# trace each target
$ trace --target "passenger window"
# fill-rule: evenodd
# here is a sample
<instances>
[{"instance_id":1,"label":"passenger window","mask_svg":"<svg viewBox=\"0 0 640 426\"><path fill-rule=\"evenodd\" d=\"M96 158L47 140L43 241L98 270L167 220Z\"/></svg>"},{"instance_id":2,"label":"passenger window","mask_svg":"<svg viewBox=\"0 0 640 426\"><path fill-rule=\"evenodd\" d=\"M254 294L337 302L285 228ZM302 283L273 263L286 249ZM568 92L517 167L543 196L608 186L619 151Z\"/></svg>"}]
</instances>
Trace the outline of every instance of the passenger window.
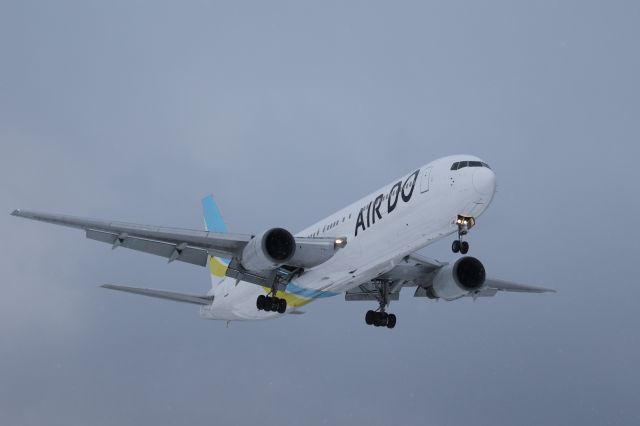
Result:
<instances>
[{"instance_id":1,"label":"passenger window","mask_svg":"<svg viewBox=\"0 0 640 426\"><path fill-rule=\"evenodd\" d=\"M459 162L455 162L457 163L453 163L453 165L452 165L450 170L457 170L459 165Z\"/></svg>"}]
</instances>

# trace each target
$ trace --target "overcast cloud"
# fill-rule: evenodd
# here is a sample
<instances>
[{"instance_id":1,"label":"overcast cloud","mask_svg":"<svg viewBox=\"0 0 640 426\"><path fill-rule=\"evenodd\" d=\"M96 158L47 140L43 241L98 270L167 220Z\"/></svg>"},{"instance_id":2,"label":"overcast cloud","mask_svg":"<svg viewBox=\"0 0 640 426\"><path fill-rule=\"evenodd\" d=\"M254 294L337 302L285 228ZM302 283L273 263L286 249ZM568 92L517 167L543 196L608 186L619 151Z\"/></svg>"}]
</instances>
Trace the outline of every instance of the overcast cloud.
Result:
<instances>
[{"instance_id":1,"label":"overcast cloud","mask_svg":"<svg viewBox=\"0 0 640 426\"><path fill-rule=\"evenodd\" d=\"M4 1L0 4L0 271L0 425L348 424L353 425L640 425L638 240L640 103L640 4L636 1L318 2ZM273 321L224 324L200 320L194 307L106 291L97 285L114 283L201 293L211 284L205 270L87 241L81 232L9 217L15 207L162 225L201 228L200 197L214 192L231 231L248 233L279 225L297 231L430 160L456 152L479 155L498 172L498 196L470 235L472 250L495 276L558 289L555 295L505 295L477 301L435 302L412 298L409 291L390 308L399 316L395 331L366 327L363 318L370 303L348 303L338 297L308 305L306 314ZM454 258L447 240L422 250L426 255L446 261Z\"/></svg>"}]
</instances>

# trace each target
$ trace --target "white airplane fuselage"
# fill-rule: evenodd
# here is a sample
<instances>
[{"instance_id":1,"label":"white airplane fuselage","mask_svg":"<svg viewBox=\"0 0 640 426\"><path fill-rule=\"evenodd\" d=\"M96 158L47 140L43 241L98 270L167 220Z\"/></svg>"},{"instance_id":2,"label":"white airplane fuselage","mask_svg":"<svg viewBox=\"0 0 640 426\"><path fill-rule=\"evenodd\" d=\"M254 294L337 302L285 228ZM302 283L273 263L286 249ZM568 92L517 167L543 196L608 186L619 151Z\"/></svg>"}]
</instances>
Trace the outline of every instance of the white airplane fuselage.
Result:
<instances>
[{"instance_id":1,"label":"white airplane fuselage","mask_svg":"<svg viewBox=\"0 0 640 426\"><path fill-rule=\"evenodd\" d=\"M457 220L459 216L476 218L484 212L493 199L496 186L496 175L489 167L466 167L459 170L451 170L452 163L463 161L483 161L476 157L467 155L445 157L427 164L419 168L296 234L302 237L347 237L347 246L336 253L330 260L306 271L292 282L284 293L278 292L289 301L288 313L315 299L341 294L391 270L406 256L438 240L458 232ZM215 285L209 294L215 296L212 304L201 308L200 313L203 318L222 320L256 320L276 318L281 314L256 310L256 298L269 290L259 286L227 277Z\"/></svg>"}]
</instances>

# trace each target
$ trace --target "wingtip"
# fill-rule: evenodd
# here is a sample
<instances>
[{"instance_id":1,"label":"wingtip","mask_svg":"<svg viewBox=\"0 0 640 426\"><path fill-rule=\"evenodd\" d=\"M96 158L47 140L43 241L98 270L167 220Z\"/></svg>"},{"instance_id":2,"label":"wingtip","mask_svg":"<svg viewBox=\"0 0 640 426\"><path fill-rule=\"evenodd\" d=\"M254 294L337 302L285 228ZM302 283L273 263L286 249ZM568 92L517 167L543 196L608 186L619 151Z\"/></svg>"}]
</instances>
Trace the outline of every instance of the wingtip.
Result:
<instances>
[{"instance_id":1,"label":"wingtip","mask_svg":"<svg viewBox=\"0 0 640 426\"><path fill-rule=\"evenodd\" d=\"M21 211L20 209L16 209L10 214L13 216L20 216Z\"/></svg>"}]
</instances>

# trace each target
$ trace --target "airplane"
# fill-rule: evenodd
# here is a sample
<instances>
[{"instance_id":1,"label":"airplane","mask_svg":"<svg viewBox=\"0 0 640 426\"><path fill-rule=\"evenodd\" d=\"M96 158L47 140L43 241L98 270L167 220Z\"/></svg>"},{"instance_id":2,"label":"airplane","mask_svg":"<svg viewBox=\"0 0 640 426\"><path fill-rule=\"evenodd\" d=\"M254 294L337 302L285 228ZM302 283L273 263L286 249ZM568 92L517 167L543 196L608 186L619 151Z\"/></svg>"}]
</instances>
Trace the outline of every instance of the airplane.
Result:
<instances>
[{"instance_id":1,"label":"airplane","mask_svg":"<svg viewBox=\"0 0 640 426\"><path fill-rule=\"evenodd\" d=\"M466 298L491 297L500 292L542 293L556 291L489 277L481 261L467 254L470 248L466 237L493 199L496 188L496 174L481 158L470 155L456 155L438 159L419 168L294 235L284 228L274 227L254 235L229 233L213 195L202 199L205 231L116 222L16 209L11 215L84 230L87 238L109 244L114 248L122 247L200 266L208 268L212 281L211 289L204 295L193 295L161 290L106 284L101 287L146 296L199 305L201 318L224 321L273 319L286 314L303 314L300 308L315 300L344 294L345 301L369 301L378 307L366 312L365 323L377 327L395 328L397 315L387 312L391 302L398 300L402 288L414 288L414 297L450 301ZM453 234L452 251L463 255L454 262L443 262L422 256L415 251Z\"/></svg>"}]
</instances>

